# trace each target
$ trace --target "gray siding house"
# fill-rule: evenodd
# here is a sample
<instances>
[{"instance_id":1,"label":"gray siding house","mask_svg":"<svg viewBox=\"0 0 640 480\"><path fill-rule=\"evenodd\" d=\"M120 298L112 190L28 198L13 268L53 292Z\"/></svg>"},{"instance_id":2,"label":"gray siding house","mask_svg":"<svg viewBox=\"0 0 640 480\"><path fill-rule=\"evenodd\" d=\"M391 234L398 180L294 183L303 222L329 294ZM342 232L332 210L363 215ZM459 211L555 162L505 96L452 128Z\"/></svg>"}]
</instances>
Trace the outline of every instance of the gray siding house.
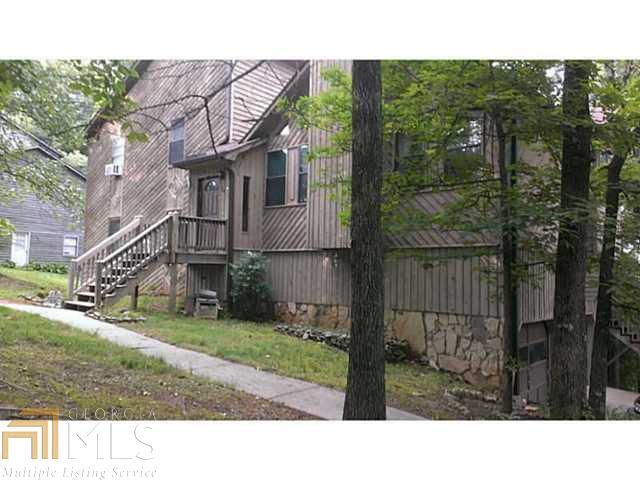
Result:
<instances>
[{"instance_id":1,"label":"gray siding house","mask_svg":"<svg viewBox=\"0 0 640 480\"><path fill-rule=\"evenodd\" d=\"M139 78L129 84L129 96L145 109L145 114L135 118L136 124L151 134L148 143L124 143L124 157L118 146L123 142L118 124L96 120L91 127L86 210L87 253L72 263L69 294L78 297L71 307L87 309L108 304L124 294L137 295L138 286L168 293L170 308L175 308L176 296L183 296L186 307L201 288L214 289L225 299L229 278L229 264L244 251L260 251L270 259L268 274L279 320L333 328L350 327L350 233L340 221L341 191L314 187L328 175L350 176L350 155L306 161L307 152L328 143L330 132L293 125L277 110L278 99L314 95L327 88L320 71L331 66L350 70L351 61L211 61L139 61ZM413 352L439 368L459 375L472 384L498 387L502 365L502 309L497 239L482 235L470 238L462 232L427 229L404 236L390 236L386 239L392 253L417 250L443 260L427 269L413 256L390 255L385 265L385 320L387 335L407 340ZM547 384L548 323L552 318L554 276L534 261L529 268L536 278L520 288L520 357L524 364L519 377L519 392L535 401L545 400ZM453 191L423 191L415 195L415 207L435 213L455 195ZM217 91L206 112L202 107L202 96ZM480 247L493 253L463 255ZM104 175L118 163L121 175ZM519 147L519 156L531 155Z\"/></svg>"},{"instance_id":2,"label":"gray siding house","mask_svg":"<svg viewBox=\"0 0 640 480\"><path fill-rule=\"evenodd\" d=\"M20 267L33 262L42 263L68 263L73 259L82 254L84 242L84 225L77 212L72 212L42 200L32 193L22 193L18 192L18 196L9 202L0 204L0 217L9 220L16 230L8 236L0 237L0 261L11 261ZM25 156L44 162L56 162L59 166L62 175L76 183L83 191L87 180L82 172L62 162L61 153L40 140L27 134L21 134ZM9 180L0 178L1 188L11 188Z\"/></svg>"}]
</instances>

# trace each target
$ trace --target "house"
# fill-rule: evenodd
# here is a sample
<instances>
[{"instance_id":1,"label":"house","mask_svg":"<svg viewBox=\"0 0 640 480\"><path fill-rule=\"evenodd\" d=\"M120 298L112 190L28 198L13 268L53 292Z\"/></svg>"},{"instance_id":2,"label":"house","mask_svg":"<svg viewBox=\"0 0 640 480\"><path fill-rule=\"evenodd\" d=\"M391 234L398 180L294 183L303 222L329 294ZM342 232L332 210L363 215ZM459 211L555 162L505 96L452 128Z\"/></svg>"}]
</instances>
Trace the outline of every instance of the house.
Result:
<instances>
[{"instance_id":1,"label":"house","mask_svg":"<svg viewBox=\"0 0 640 480\"><path fill-rule=\"evenodd\" d=\"M67 264L82 253L84 242L84 229L81 204L77 209L63 208L51 201L46 201L33 194L18 191L18 196L0 204L0 218L7 219L16 230L8 236L0 237L0 261L11 261L20 267L33 262L42 263L62 263ZM87 180L82 172L63 161L61 153L38 138L18 129L11 127L12 139L20 141L21 149L24 153L23 162L32 162L36 166L41 162L52 162L58 166L61 178L72 183L83 191ZM15 188L11 181L0 178L1 188Z\"/></svg>"},{"instance_id":2,"label":"house","mask_svg":"<svg viewBox=\"0 0 640 480\"><path fill-rule=\"evenodd\" d=\"M349 155L305 161L309 152L330 141L327 133L314 128L304 129L288 121L277 109L277 100L315 94L327 87L319 72L326 67L350 68L351 61L242 61L234 62L146 61L137 63L139 78L129 84L129 95L143 109L134 121L150 135L147 143L125 142L118 125L96 119L89 132L90 148L87 180L86 231L87 253L71 265L70 292L78 298L68 306L83 309L109 304L128 294L135 305L139 287L169 292L170 308L175 308L177 295L183 294L187 310L195 294L203 288L216 290L225 299L229 280L229 264L244 251L261 251L270 259L268 279L272 290L279 319L332 328L347 328L350 320L349 232L340 219L342 191L313 187L327 175L350 175ZM413 256L391 256L385 265L385 322L388 335L406 339L414 353L440 368L460 375L471 384L498 387L502 365L502 319L497 253L472 254L479 246L495 252L498 240L483 235L471 237L460 232L429 229L405 235L391 235L387 238L391 251L419 250L442 260L429 269ZM554 277L540 264L531 261L530 271L536 278L520 288L520 358L524 365L519 376L519 392L535 401L545 400L549 349L546 322L552 319ZM414 197L415 207L435 213L455 195L454 191L422 191Z\"/></svg>"}]
</instances>

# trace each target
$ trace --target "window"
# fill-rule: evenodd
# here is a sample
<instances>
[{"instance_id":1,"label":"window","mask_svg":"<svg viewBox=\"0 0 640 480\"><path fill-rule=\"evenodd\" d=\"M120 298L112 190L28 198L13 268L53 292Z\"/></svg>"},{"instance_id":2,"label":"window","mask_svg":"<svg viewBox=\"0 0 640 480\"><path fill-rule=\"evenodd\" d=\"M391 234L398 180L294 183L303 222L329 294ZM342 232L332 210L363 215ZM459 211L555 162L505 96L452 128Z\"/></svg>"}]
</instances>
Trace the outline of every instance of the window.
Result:
<instances>
[{"instance_id":1,"label":"window","mask_svg":"<svg viewBox=\"0 0 640 480\"><path fill-rule=\"evenodd\" d=\"M248 232L249 224L249 203L250 181L250 177L243 176L242 199L242 232Z\"/></svg>"},{"instance_id":2,"label":"window","mask_svg":"<svg viewBox=\"0 0 640 480\"><path fill-rule=\"evenodd\" d=\"M117 218L111 218L109 219L108 228L108 236L110 236L116 233L120 230L120 219L119 217Z\"/></svg>"},{"instance_id":3,"label":"window","mask_svg":"<svg viewBox=\"0 0 640 480\"><path fill-rule=\"evenodd\" d=\"M169 134L169 164L171 165L183 161L185 156L185 122L184 117L173 121Z\"/></svg>"},{"instance_id":4,"label":"window","mask_svg":"<svg viewBox=\"0 0 640 480\"><path fill-rule=\"evenodd\" d=\"M299 156L298 179L298 203L305 203L307 200L308 178L308 157L309 153L307 144L299 147Z\"/></svg>"},{"instance_id":5,"label":"window","mask_svg":"<svg viewBox=\"0 0 640 480\"><path fill-rule=\"evenodd\" d=\"M114 135L111 137L112 145L112 164L122 167L124 163L125 149L125 138L119 135Z\"/></svg>"},{"instance_id":6,"label":"window","mask_svg":"<svg viewBox=\"0 0 640 480\"><path fill-rule=\"evenodd\" d=\"M213 176L199 179L198 183L197 216L208 218L220 218L221 214L221 199L220 197L222 193L219 176Z\"/></svg>"},{"instance_id":7,"label":"window","mask_svg":"<svg viewBox=\"0 0 640 480\"><path fill-rule=\"evenodd\" d=\"M63 241L63 257L78 257L78 237L65 235Z\"/></svg>"},{"instance_id":8,"label":"window","mask_svg":"<svg viewBox=\"0 0 640 480\"><path fill-rule=\"evenodd\" d=\"M278 150L280 151L268 152L267 157L266 201L266 206L276 206L285 204L286 169L287 157L287 150Z\"/></svg>"}]
</instances>

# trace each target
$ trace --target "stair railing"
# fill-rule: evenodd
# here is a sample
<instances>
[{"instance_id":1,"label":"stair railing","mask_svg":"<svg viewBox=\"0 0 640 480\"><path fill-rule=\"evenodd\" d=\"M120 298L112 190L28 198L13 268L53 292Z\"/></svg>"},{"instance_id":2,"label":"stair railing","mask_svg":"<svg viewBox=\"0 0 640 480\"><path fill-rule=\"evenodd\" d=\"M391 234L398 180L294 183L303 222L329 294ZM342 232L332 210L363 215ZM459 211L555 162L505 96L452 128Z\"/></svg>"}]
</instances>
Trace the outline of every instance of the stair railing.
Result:
<instances>
[{"instance_id":1,"label":"stair railing","mask_svg":"<svg viewBox=\"0 0 640 480\"><path fill-rule=\"evenodd\" d=\"M226 220L187 216L179 216L178 237L178 243L177 248L182 251L224 251L226 247Z\"/></svg>"},{"instance_id":2,"label":"stair railing","mask_svg":"<svg viewBox=\"0 0 640 480\"><path fill-rule=\"evenodd\" d=\"M108 294L114 292L117 287L125 285L128 278L132 277L158 258L162 254L169 253L175 215L167 215L160 220L102 259L95 261L96 266L94 279L95 283L95 309L100 308L104 297Z\"/></svg>"},{"instance_id":3,"label":"stair railing","mask_svg":"<svg viewBox=\"0 0 640 480\"><path fill-rule=\"evenodd\" d=\"M71 298L78 292L86 287L95 277L96 262L106 257L112 252L128 242L142 231L142 216L136 216L132 222L105 239L78 257L72 260L70 264L68 278L68 297Z\"/></svg>"}]
</instances>

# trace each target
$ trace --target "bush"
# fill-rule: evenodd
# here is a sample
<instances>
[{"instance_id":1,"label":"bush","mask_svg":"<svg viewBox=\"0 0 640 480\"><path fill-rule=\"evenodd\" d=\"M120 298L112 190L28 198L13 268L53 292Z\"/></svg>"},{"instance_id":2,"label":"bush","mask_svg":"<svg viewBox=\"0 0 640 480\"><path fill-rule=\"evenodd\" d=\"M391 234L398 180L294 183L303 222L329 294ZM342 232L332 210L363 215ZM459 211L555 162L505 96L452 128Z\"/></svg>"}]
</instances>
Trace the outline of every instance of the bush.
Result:
<instances>
[{"instance_id":1,"label":"bush","mask_svg":"<svg viewBox=\"0 0 640 480\"><path fill-rule=\"evenodd\" d=\"M68 266L64 264L56 263L41 263L33 262L28 264L25 268L27 270L37 271L50 273L63 274L68 274Z\"/></svg>"},{"instance_id":2,"label":"bush","mask_svg":"<svg viewBox=\"0 0 640 480\"><path fill-rule=\"evenodd\" d=\"M254 320L259 321L270 320L273 316L273 310L270 287L266 282L266 269L269 262L263 254L251 252L242 255L237 263L231 265L232 287L230 294L232 302L232 312L235 317L244 320Z\"/></svg>"},{"instance_id":3,"label":"bush","mask_svg":"<svg viewBox=\"0 0 640 480\"><path fill-rule=\"evenodd\" d=\"M10 260L4 260L0 265L2 267L6 268L10 268L12 269L16 267L16 263Z\"/></svg>"}]
</instances>

